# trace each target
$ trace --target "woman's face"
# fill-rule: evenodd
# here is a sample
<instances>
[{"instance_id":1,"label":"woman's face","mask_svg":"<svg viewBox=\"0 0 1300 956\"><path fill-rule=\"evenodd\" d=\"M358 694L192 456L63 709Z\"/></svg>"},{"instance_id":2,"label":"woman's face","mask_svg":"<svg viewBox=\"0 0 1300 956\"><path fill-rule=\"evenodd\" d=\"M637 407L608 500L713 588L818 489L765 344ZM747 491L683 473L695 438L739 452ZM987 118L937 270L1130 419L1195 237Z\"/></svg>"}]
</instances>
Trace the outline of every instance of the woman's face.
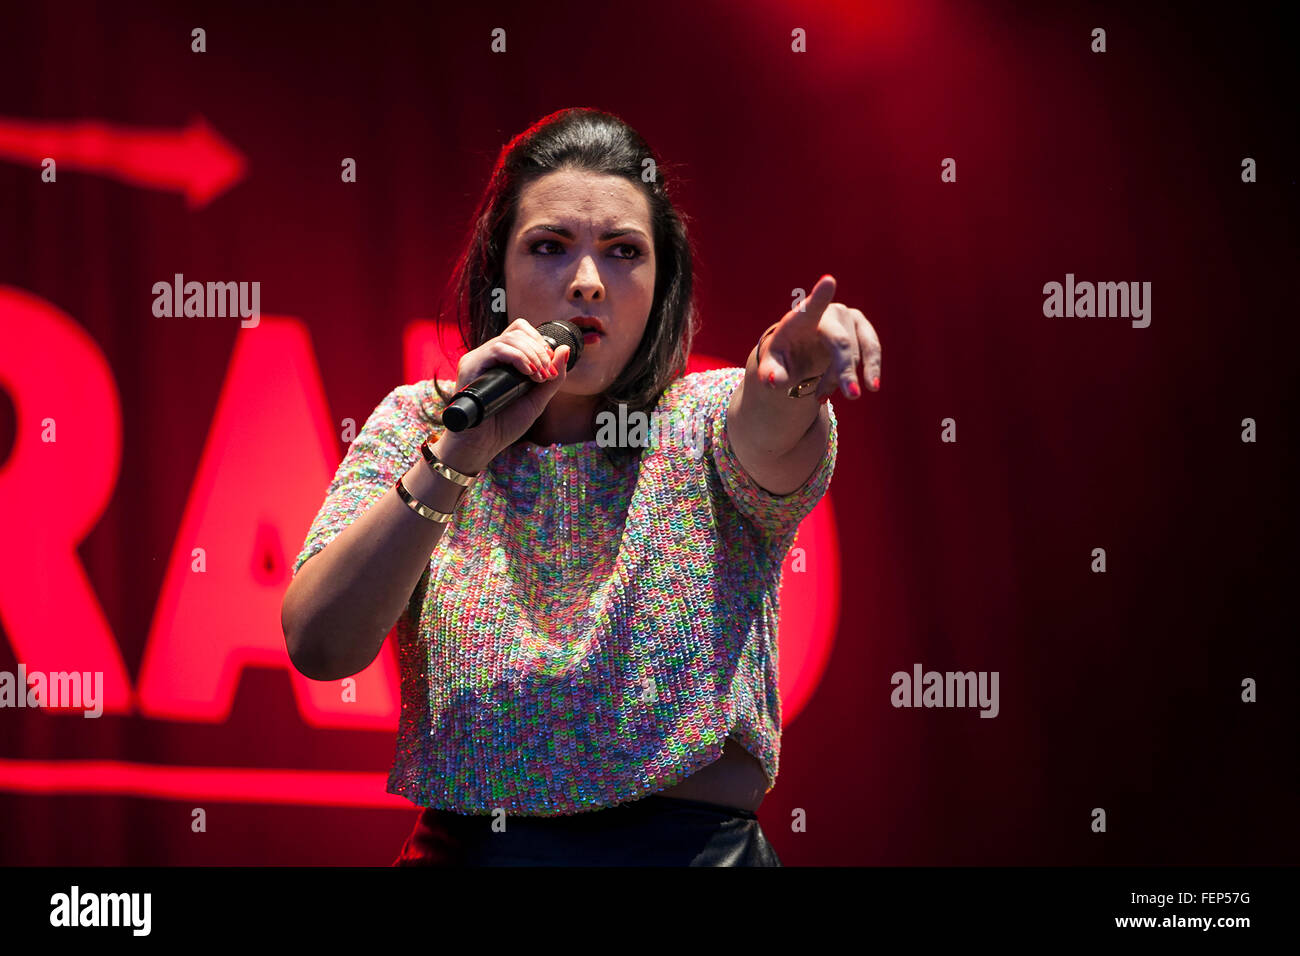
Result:
<instances>
[{"instance_id":1,"label":"woman's face","mask_svg":"<svg viewBox=\"0 0 1300 956\"><path fill-rule=\"evenodd\" d=\"M639 345L653 305L656 269L649 201L639 188L620 176L567 170L548 173L522 190L505 257L506 294L508 322L521 316L536 328L548 321L594 315L605 332L598 336L586 335L580 362L570 370L561 392L578 395L600 395L623 370Z\"/></svg>"}]
</instances>

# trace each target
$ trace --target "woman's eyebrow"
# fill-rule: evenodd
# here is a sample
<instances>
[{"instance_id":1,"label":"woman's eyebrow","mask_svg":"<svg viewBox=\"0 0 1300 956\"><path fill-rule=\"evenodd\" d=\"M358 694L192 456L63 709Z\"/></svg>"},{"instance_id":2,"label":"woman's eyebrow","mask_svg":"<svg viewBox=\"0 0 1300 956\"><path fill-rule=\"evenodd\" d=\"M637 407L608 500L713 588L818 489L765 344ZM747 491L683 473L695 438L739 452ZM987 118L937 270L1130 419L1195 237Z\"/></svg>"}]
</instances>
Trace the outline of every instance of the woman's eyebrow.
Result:
<instances>
[{"instance_id":1,"label":"woman's eyebrow","mask_svg":"<svg viewBox=\"0 0 1300 956\"><path fill-rule=\"evenodd\" d=\"M642 230L636 227L630 226L605 232L598 238L603 241L631 234L637 235L648 241L648 238ZM574 239L575 235L572 231L562 225L554 224L538 224L528 228L524 231L543 230L552 232L568 239Z\"/></svg>"}]
</instances>

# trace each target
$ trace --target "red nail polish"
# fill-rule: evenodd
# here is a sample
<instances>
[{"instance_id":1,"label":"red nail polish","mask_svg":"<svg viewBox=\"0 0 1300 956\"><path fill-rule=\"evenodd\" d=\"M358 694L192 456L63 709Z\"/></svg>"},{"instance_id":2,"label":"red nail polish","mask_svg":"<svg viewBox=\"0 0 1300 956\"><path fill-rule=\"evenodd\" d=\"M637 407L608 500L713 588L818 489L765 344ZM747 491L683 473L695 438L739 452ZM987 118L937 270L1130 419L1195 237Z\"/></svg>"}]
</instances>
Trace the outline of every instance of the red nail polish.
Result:
<instances>
[{"instance_id":1,"label":"red nail polish","mask_svg":"<svg viewBox=\"0 0 1300 956\"><path fill-rule=\"evenodd\" d=\"M769 372L768 383L769 385L773 385L775 382L775 372Z\"/></svg>"},{"instance_id":2,"label":"red nail polish","mask_svg":"<svg viewBox=\"0 0 1300 956\"><path fill-rule=\"evenodd\" d=\"M851 382L849 385L849 393L852 398L857 398L861 395L861 390L859 386L856 382Z\"/></svg>"},{"instance_id":3,"label":"red nail polish","mask_svg":"<svg viewBox=\"0 0 1300 956\"><path fill-rule=\"evenodd\" d=\"M879 389L880 378L878 376L873 378L872 385L873 389Z\"/></svg>"}]
</instances>

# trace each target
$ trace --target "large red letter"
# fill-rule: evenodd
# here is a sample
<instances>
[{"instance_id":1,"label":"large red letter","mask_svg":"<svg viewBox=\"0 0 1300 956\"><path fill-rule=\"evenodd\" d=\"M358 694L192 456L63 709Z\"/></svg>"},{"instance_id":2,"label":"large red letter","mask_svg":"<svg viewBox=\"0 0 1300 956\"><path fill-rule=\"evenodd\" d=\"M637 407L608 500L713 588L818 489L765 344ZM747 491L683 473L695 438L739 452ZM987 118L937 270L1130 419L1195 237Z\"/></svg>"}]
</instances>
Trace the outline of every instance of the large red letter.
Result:
<instances>
[{"instance_id":1,"label":"large red letter","mask_svg":"<svg viewBox=\"0 0 1300 956\"><path fill-rule=\"evenodd\" d=\"M75 549L101 516L116 484L121 454L121 412L112 372L97 345L76 322L48 302L12 287L0 287L0 384L13 396L17 425L13 450L0 471L0 501L5 502L4 545L0 552L0 616L13 643L16 659L31 671L102 671L104 712L129 712L132 706L129 681L119 649ZM55 441L44 441L45 419L52 419ZM73 480L76 494L65 494L67 480Z\"/></svg>"},{"instance_id":2,"label":"large red letter","mask_svg":"<svg viewBox=\"0 0 1300 956\"><path fill-rule=\"evenodd\" d=\"M392 729L397 719L397 668L389 641L371 666L356 676L356 703L342 702L339 682L311 682L291 667L280 624L280 608L293 561L339 462L339 448L307 332L298 320L263 317L257 327L240 330L217 410L172 555L144 657L139 688L141 710L152 716L220 722L228 716L243 666L256 665L288 669L303 719L315 726ZM206 571L192 571L194 548L203 548Z\"/></svg>"}]
</instances>

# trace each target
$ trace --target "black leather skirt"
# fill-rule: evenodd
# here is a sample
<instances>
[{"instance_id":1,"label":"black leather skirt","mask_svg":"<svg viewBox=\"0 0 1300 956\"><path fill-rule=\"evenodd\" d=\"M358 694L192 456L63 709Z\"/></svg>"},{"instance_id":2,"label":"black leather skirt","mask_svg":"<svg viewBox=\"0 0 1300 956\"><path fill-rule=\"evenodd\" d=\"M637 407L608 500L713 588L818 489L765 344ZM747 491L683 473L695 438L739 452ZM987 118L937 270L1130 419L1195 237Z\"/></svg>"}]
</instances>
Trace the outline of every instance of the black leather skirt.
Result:
<instances>
[{"instance_id":1,"label":"black leather skirt","mask_svg":"<svg viewBox=\"0 0 1300 956\"><path fill-rule=\"evenodd\" d=\"M782 866L779 858L763 834L756 815L745 809L655 795L613 807L574 815L554 817L504 816L504 830L493 830L492 816L471 816L425 807L393 866Z\"/></svg>"}]
</instances>

